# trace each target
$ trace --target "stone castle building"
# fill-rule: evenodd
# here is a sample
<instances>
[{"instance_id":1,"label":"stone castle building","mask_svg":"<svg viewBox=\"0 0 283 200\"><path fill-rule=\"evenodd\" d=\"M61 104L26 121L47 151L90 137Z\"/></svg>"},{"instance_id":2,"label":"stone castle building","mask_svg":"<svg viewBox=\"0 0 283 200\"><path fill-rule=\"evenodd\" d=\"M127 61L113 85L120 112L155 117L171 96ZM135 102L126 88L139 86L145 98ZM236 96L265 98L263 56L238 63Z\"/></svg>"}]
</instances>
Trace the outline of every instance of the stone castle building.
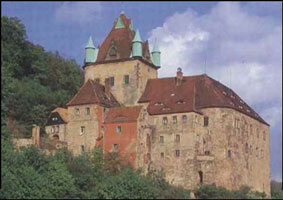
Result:
<instances>
[{"instance_id":1,"label":"stone castle building","mask_svg":"<svg viewBox=\"0 0 283 200\"><path fill-rule=\"evenodd\" d=\"M84 83L76 95L66 104L66 108L57 108L51 113L46 125L46 132L50 137L62 142L75 154L90 150L97 147L102 147L104 152L118 151L118 155L127 159L130 164L136 168L142 168L146 174L149 170L163 170L167 179L170 183L192 189L202 184L214 184L231 189L237 189L242 185L247 185L258 191L262 191L270 195L270 186L269 125L232 90L205 74L192 76L183 76L182 71L179 67L175 77L158 78L158 70L161 66L160 57L160 52L156 43L150 53L148 41L142 41L139 31L135 31L131 20L121 13L107 36L99 48L94 46L90 37L85 50L85 63L83 67L85 76Z\"/></svg>"}]
</instances>

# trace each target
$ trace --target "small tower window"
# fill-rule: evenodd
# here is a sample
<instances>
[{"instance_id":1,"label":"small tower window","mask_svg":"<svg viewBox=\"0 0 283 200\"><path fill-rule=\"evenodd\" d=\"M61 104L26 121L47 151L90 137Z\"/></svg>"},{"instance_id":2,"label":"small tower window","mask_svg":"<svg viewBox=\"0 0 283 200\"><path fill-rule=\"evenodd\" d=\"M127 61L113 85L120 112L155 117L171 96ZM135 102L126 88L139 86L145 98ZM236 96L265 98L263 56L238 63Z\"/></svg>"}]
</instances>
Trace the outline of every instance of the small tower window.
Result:
<instances>
[{"instance_id":1,"label":"small tower window","mask_svg":"<svg viewBox=\"0 0 283 200\"><path fill-rule=\"evenodd\" d=\"M81 126L80 133L80 135L83 135L85 132L85 126Z\"/></svg>"},{"instance_id":2,"label":"small tower window","mask_svg":"<svg viewBox=\"0 0 283 200\"><path fill-rule=\"evenodd\" d=\"M232 154L231 156L231 150L228 150L228 155L227 153L229 159L230 157L231 159Z\"/></svg>"},{"instance_id":3,"label":"small tower window","mask_svg":"<svg viewBox=\"0 0 283 200\"><path fill-rule=\"evenodd\" d=\"M90 115L90 108L88 107L86 107L86 115Z\"/></svg>"},{"instance_id":4,"label":"small tower window","mask_svg":"<svg viewBox=\"0 0 283 200\"><path fill-rule=\"evenodd\" d=\"M76 115L79 116L80 115L80 111L79 108L75 108Z\"/></svg>"},{"instance_id":5,"label":"small tower window","mask_svg":"<svg viewBox=\"0 0 283 200\"><path fill-rule=\"evenodd\" d=\"M160 136L160 143L164 143L164 136Z\"/></svg>"},{"instance_id":6,"label":"small tower window","mask_svg":"<svg viewBox=\"0 0 283 200\"><path fill-rule=\"evenodd\" d=\"M168 124L168 120L167 117L163 117L163 125L167 125Z\"/></svg>"},{"instance_id":7,"label":"small tower window","mask_svg":"<svg viewBox=\"0 0 283 200\"><path fill-rule=\"evenodd\" d=\"M199 183L202 184L203 184L203 172L201 171L198 172L199 176Z\"/></svg>"},{"instance_id":8,"label":"small tower window","mask_svg":"<svg viewBox=\"0 0 283 200\"><path fill-rule=\"evenodd\" d=\"M208 116L204 117L204 127L207 127L209 122L209 118L207 117Z\"/></svg>"},{"instance_id":9,"label":"small tower window","mask_svg":"<svg viewBox=\"0 0 283 200\"><path fill-rule=\"evenodd\" d=\"M183 123L186 123L187 121L187 115L183 115L182 118Z\"/></svg>"},{"instance_id":10,"label":"small tower window","mask_svg":"<svg viewBox=\"0 0 283 200\"><path fill-rule=\"evenodd\" d=\"M176 143L179 143L180 141L180 135L176 135L175 140Z\"/></svg>"},{"instance_id":11,"label":"small tower window","mask_svg":"<svg viewBox=\"0 0 283 200\"><path fill-rule=\"evenodd\" d=\"M173 124L177 124L177 116L173 116Z\"/></svg>"},{"instance_id":12,"label":"small tower window","mask_svg":"<svg viewBox=\"0 0 283 200\"><path fill-rule=\"evenodd\" d=\"M175 150L175 155L176 157L180 157L180 150Z\"/></svg>"},{"instance_id":13,"label":"small tower window","mask_svg":"<svg viewBox=\"0 0 283 200\"><path fill-rule=\"evenodd\" d=\"M114 77L111 77L109 78L110 86L114 86Z\"/></svg>"},{"instance_id":14,"label":"small tower window","mask_svg":"<svg viewBox=\"0 0 283 200\"><path fill-rule=\"evenodd\" d=\"M116 132L119 133L121 132L121 126L117 126L116 128Z\"/></svg>"},{"instance_id":15,"label":"small tower window","mask_svg":"<svg viewBox=\"0 0 283 200\"><path fill-rule=\"evenodd\" d=\"M129 84L129 75L124 75L124 84L127 84L125 85Z\"/></svg>"}]
</instances>

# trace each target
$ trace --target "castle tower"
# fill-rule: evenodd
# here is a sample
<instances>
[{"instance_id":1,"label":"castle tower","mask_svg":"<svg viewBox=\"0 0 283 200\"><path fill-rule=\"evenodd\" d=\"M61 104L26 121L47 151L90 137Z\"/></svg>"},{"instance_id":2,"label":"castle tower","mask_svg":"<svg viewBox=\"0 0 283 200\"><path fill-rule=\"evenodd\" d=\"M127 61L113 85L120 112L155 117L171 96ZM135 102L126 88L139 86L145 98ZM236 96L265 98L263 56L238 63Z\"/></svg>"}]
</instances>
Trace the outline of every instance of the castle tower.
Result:
<instances>
[{"instance_id":1,"label":"castle tower","mask_svg":"<svg viewBox=\"0 0 283 200\"><path fill-rule=\"evenodd\" d=\"M157 70L161 67L154 64L151 59L151 55L149 49L148 41L143 41L138 30L135 32L133 29L133 24L131 19L127 18L123 11L119 17L115 20L111 30L100 46L99 51L96 58L90 56L87 60L92 62L87 64L87 61L83 67L85 72L85 83L89 80L94 80L104 84L106 78L109 78L111 88L109 89L121 105L128 106L138 105L137 104L138 99L143 92L148 79L157 78ZM93 56L92 52L96 49L93 45L87 45L91 52L86 51ZM92 44L91 40L90 44Z\"/></svg>"},{"instance_id":2,"label":"castle tower","mask_svg":"<svg viewBox=\"0 0 283 200\"><path fill-rule=\"evenodd\" d=\"M135 36L132 42L132 56L135 57L142 57L142 42L139 31L138 29L135 34Z\"/></svg>"},{"instance_id":3,"label":"castle tower","mask_svg":"<svg viewBox=\"0 0 283 200\"><path fill-rule=\"evenodd\" d=\"M161 52L160 51L158 46L156 42L155 43L151 54L152 56L152 61L154 65L159 67L161 66L160 57Z\"/></svg>"},{"instance_id":4,"label":"castle tower","mask_svg":"<svg viewBox=\"0 0 283 200\"><path fill-rule=\"evenodd\" d=\"M90 36L86 46L85 49L85 64L94 63L96 60L98 51L93 44L92 37Z\"/></svg>"}]
</instances>

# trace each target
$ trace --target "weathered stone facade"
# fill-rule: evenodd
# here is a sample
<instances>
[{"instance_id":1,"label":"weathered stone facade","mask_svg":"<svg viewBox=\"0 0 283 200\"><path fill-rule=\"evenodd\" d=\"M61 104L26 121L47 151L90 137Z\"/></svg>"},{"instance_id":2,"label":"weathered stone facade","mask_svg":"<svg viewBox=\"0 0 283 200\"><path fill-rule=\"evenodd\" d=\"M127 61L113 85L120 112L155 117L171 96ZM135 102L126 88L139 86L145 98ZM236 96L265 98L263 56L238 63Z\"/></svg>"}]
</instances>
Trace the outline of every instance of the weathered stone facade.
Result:
<instances>
[{"instance_id":1,"label":"weathered stone facade","mask_svg":"<svg viewBox=\"0 0 283 200\"><path fill-rule=\"evenodd\" d=\"M121 61L91 65L85 67L85 82L90 79L95 80L99 79L99 82L104 85L104 80L110 77L114 77L114 86L111 86L111 92L115 97L121 105L130 106L137 105L137 102L143 92L148 79L157 78L157 69L154 68L137 59L131 59L133 60ZM125 74L129 76L129 83L125 85L124 78Z\"/></svg>"},{"instance_id":2,"label":"weathered stone facade","mask_svg":"<svg viewBox=\"0 0 283 200\"><path fill-rule=\"evenodd\" d=\"M93 149L98 146L102 147L105 153L111 151L113 144L120 145L121 155L129 155L129 162L136 168L141 168L145 174L150 170L163 170L166 178L170 183L192 190L202 184L214 184L231 189L238 189L243 185L247 185L258 191L263 191L270 196L269 137L269 125L238 96L233 91L222 84L206 75L190 76L184 77L180 68L176 77L157 79L157 71L160 66L154 66L150 60L142 56L138 58L130 56L131 47L125 45L120 48L111 46L111 43L119 42L131 45L131 38L124 37L122 33L133 30L120 28L116 30L114 25L110 34L106 39L100 49L98 55L99 61L85 64L84 68L85 74L85 84L75 97L67 105L67 123L60 125L59 140L66 142L68 148L76 154ZM142 106L134 119L129 118L130 114L121 112L131 106ZM113 121L109 122L104 121L112 109L116 109L117 116L112 115ZM142 46L144 55L148 55L148 42L142 44ZM130 21L123 15L122 19L128 29ZM115 136L117 126L121 126L125 132L118 132ZM116 59L111 57L112 53L119 55ZM104 82L110 79L110 88ZM50 127L46 127L46 132L50 134ZM135 34L131 31L129 35Z\"/></svg>"}]
</instances>

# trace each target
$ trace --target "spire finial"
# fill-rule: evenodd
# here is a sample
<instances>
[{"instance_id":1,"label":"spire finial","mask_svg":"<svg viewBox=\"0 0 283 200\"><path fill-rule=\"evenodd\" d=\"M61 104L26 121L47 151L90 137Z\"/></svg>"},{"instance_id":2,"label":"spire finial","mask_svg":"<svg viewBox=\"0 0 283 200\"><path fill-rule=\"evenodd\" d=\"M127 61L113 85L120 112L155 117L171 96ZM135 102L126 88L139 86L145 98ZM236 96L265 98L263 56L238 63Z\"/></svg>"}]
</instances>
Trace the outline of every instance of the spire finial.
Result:
<instances>
[{"instance_id":1,"label":"spire finial","mask_svg":"<svg viewBox=\"0 0 283 200\"><path fill-rule=\"evenodd\" d=\"M135 36L132 42L142 42L142 41L138 28L135 33Z\"/></svg>"},{"instance_id":2,"label":"spire finial","mask_svg":"<svg viewBox=\"0 0 283 200\"><path fill-rule=\"evenodd\" d=\"M90 36L88 40L87 44L85 48L95 48L94 44L93 43L92 37Z\"/></svg>"},{"instance_id":3,"label":"spire finial","mask_svg":"<svg viewBox=\"0 0 283 200\"><path fill-rule=\"evenodd\" d=\"M123 11L121 11L120 15L124 15L126 13Z\"/></svg>"}]
</instances>

